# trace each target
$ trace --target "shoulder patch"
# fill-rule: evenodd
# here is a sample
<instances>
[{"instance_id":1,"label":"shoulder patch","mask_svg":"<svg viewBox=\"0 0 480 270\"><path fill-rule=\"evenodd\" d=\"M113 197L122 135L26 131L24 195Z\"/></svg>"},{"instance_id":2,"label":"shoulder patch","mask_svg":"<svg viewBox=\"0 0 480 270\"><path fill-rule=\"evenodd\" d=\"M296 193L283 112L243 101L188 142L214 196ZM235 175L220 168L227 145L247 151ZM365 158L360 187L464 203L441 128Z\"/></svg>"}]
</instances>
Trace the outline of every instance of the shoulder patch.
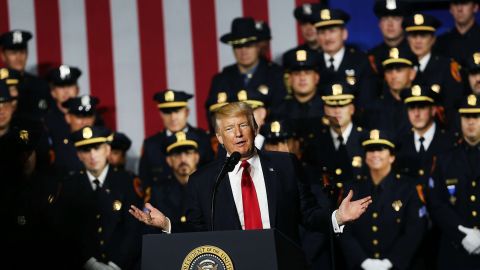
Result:
<instances>
[{"instance_id":1,"label":"shoulder patch","mask_svg":"<svg viewBox=\"0 0 480 270\"><path fill-rule=\"evenodd\" d=\"M141 181L139 177L135 177L133 181L133 184L134 190L138 197L143 198L144 198L145 195L144 190L143 190Z\"/></svg>"},{"instance_id":2,"label":"shoulder patch","mask_svg":"<svg viewBox=\"0 0 480 270\"><path fill-rule=\"evenodd\" d=\"M450 71L452 76L457 82L461 82L462 80L462 78L460 72L461 67L458 62L457 62L454 60L452 60L450 64Z\"/></svg>"},{"instance_id":3,"label":"shoulder patch","mask_svg":"<svg viewBox=\"0 0 480 270\"><path fill-rule=\"evenodd\" d=\"M375 62L376 62L375 56L372 54L373 55L369 55L368 57L370 64L371 67L375 74L378 74L378 70Z\"/></svg>"},{"instance_id":4,"label":"shoulder patch","mask_svg":"<svg viewBox=\"0 0 480 270\"><path fill-rule=\"evenodd\" d=\"M419 198L422 203L424 204L426 203L424 194L423 190L423 186L421 184L417 184L416 186L416 190Z\"/></svg>"}]
</instances>

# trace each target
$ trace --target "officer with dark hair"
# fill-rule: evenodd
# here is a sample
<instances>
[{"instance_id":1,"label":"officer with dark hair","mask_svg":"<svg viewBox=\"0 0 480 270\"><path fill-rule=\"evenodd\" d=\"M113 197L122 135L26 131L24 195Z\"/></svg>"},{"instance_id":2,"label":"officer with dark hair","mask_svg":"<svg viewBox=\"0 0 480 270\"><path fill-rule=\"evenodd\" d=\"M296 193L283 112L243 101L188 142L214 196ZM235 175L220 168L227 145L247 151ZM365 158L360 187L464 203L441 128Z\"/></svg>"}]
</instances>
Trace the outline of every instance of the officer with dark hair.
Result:
<instances>
[{"instance_id":1,"label":"officer with dark hair","mask_svg":"<svg viewBox=\"0 0 480 270\"><path fill-rule=\"evenodd\" d=\"M125 169L127 160L127 155L126 157L127 152L130 148L132 143L128 136L126 134L119 132L115 132L112 134L113 138L111 144L111 152L108 158L109 164L113 166L121 169Z\"/></svg>"}]
</instances>

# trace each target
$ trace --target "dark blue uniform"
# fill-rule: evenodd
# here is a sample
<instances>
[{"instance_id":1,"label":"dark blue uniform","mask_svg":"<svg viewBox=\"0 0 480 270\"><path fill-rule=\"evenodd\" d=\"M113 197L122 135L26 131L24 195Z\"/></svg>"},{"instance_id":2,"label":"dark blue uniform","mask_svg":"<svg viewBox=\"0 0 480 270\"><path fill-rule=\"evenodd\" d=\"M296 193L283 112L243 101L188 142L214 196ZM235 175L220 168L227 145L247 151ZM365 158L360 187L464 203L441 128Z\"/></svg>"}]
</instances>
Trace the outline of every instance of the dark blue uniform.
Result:
<instances>
[{"instance_id":1,"label":"dark blue uniform","mask_svg":"<svg viewBox=\"0 0 480 270\"><path fill-rule=\"evenodd\" d=\"M374 72L375 73L379 75L379 77L383 79L383 75L384 71L383 68L382 61L388 58L390 50L393 48L389 46L384 42L382 42L382 43L376 46L369 50L368 55L370 63ZM405 37L396 48L397 48L401 51L410 51L410 47Z\"/></svg>"},{"instance_id":2,"label":"dark blue uniform","mask_svg":"<svg viewBox=\"0 0 480 270\"><path fill-rule=\"evenodd\" d=\"M353 200L372 195L372 203L358 220L346 226L343 233L339 238L347 264L349 269L363 269L359 266L366 258L379 259L388 259L393 265L393 269L409 269L422 239L427 225L426 212L410 179L391 172L378 186L374 185L370 177L354 182L351 187L354 192Z\"/></svg>"},{"instance_id":3,"label":"dark blue uniform","mask_svg":"<svg viewBox=\"0 0 480 270\"><path fill-rule=\"evenodd\" d=\"M47 82L29 73L25 72L22 77L21 82L19 85L19 98L17 112L22 115L28 116L34 119L43 119L49 108L54 105L53 99L50 94L50 89Z\"/></svg>"},{"instance_id":4,"label":"dark blue uniform","mask_svg":"<svg viewBox=\"0 0 480 270\"><path fill-rule=\"evenodd\" d=\"M283 119L287 119L298 120L303 119L305 120L315 118L319 118L323 117L324 113L323 106L323 101L319 95L314 95L310 100L304 103L299 102L294 96L286 98L277 106L271 108L271 115L278 118Z\"/></svg>"},{"instance_id":5,"label":"dark blue uniform","mask_svg":"<svg viewBox=\"0 0 480 270\"><path fill-rule=\"evenodd\" d=\"M458 230L458 225L462 225L469 228L480 228L480 152L479 145L473 147L463 142L449 152L439 157L433 177L429 181L429 210L433 219L441 230L441 234L438 263L439 269L480 269L480 255L469 255L460 242L466 235Z\"/></svg>"},{"instance_id":6,"label":"dark blue uniform","mask_svg":"<svg viewBox=\"0 0 480 270\"><path fill-rule=\"evenodd\" d=\"M124 171L110 167L104 183L98 190L94 190L90 181L85 171L80 171L62 183L61 193L57 201L59 231L63 234L64 244L63 253L59 259L63 261L66 269L81 269L87 260L93 257L106 264L111 261L123 269L131 269L135 267L139 258L141 245L140 231L140 224L129 214L128 210L131 204L141 207L142 203L141 199L134 193L134 180L132 175Z\"/></svg>"},{"instance_id":7,"label":"dark blue uniform","mask_svg":"<svg viewBox=\"0 0 480 270\"><path fill-rule=\"evenodd\" d=\"M467 32L463 34L459 33L457 29L453 28L438 37L435 47L436 51L440 54L446 57L454 59L459 62L462 66L466 64L468 58L475 52L480 50L480 27L476 22Z\"/></svg>"}]
</instances>

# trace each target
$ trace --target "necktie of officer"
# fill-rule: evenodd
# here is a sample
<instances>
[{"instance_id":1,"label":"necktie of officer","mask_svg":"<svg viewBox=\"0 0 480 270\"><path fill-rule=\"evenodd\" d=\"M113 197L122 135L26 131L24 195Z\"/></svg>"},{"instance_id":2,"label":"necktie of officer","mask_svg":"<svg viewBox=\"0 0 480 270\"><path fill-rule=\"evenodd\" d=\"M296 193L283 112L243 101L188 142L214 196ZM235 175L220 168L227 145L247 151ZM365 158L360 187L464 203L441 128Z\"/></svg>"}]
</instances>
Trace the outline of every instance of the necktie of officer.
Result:
<instances>
[{"instance_id":1,"label":"necktie of officer","mask_svg":"<svg viewBox=\"0 0 480 270\"><path fill-rule=\"evenodd\" d=\"M245 230L259 229L263 228L259 206L258 200L255 188L253 181L249 172L250 164L245 160L240 164L243 169L241 181L242 195L243 208L244 216L244 220Z\"/></svg>"},{"instance_id":2,"label":"necktie of officer","mask_svg":"<svg viewBox=\"0 0 480 270\"><path fill-rule=\"evenodd\" d=\"M95 186L95 189L94 190L97 195L100 191L100 181L98 179L94 179L93 182Z\"/></svg>"},{"instance_id":3,"label":"necktie of officer","mask_svg":"<svg viewBox=\"0 0 480 270\"><path fill-rule=\"evenodd\" d=\"M329 58L329 63L328 70L332 72L336 71L335 70L334 62L334 58L332 57Z\"/></svg>"},{"instance_id":4,"label":"necktie of officer","mask_svg":"<svg viewBox=\"0 0 480 270\"><path fill-rule=\"evenodd\" d=\"M423 143L425 140L425 138L424 137L420 137L419 139L420 145L419 154L423 155L423 153L424 155L426 151Z\"/></svg>"}]
</instances>

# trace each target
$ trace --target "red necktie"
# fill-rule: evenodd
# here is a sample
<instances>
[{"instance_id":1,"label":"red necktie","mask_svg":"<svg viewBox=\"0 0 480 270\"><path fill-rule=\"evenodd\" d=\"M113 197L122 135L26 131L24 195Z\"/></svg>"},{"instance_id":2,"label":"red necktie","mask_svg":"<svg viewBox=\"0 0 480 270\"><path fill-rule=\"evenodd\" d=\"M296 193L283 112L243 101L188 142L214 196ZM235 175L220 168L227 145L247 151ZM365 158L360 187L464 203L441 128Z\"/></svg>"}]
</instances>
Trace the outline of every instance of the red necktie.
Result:
<instances>
[{"instance_id":1,"label":"red necktie","mask_svg":"<svg viewBox=\"0 0 480 270\"><path fill-rule=\"evenodd\" d=\"M263 229L262 221L257 197L254 184L252 179L248 170L251 165L245 160L241 162L241 167L243 168L241 185L242 189L242 198L244 214L244 220L245 230L259 229Z\"/></svg>"}]
</instances>

